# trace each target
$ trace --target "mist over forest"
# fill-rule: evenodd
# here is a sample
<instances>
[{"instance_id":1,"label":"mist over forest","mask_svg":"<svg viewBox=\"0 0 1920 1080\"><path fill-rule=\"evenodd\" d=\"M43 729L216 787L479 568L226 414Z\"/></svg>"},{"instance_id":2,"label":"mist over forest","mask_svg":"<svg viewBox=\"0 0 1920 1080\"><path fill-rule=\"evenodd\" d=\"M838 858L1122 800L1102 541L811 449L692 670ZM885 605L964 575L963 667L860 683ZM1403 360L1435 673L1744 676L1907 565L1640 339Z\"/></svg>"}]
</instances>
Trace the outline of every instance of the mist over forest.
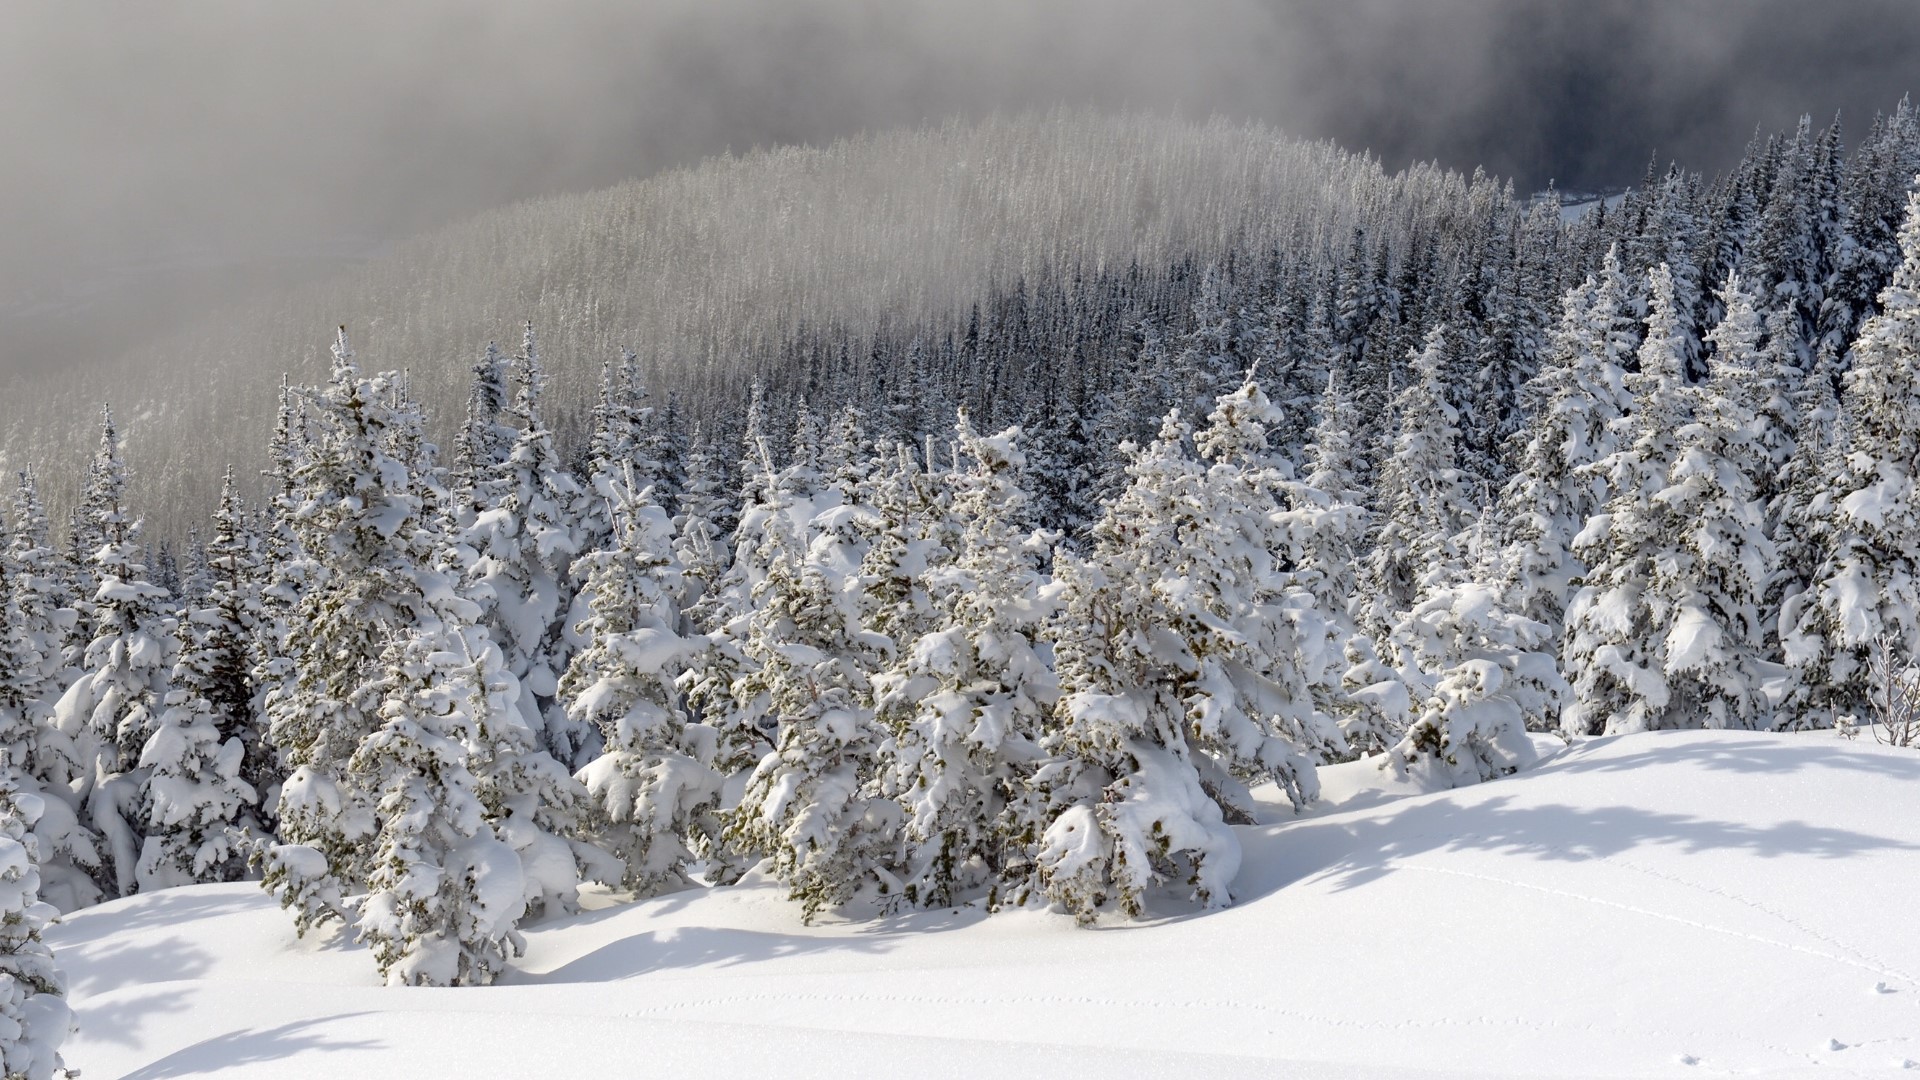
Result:
<instances>
[{"instance_id":1,"label":"mist over forest","mask_svg":"<svg viewBox=\"0 0 1920 1080\"><path fill-rule=\"evenodd\" d=\"M1522 191L1630 185L1651 156L1711 175L1728 167L1754 130L1780 131L1805 112L1822 123L1841 111L1854 132L1906 91L1900 61L1920 46L1920 17L1896 0L1560 4L1546 0L1363 0L1357 3L1215 0L1173 6L1140 0L827 2L574 0L537 8L498 1L274 5L198 0L162 6L23 5L0 40L0 134L11 163L0 175L0 376L109 358L214 307L322 276L385 251L407 236L521 198L594 189L720 154L1062 104L1250 120L1378 156L1391 170L1421 160L1513 178Z\"/></svg>"}]
</instances>

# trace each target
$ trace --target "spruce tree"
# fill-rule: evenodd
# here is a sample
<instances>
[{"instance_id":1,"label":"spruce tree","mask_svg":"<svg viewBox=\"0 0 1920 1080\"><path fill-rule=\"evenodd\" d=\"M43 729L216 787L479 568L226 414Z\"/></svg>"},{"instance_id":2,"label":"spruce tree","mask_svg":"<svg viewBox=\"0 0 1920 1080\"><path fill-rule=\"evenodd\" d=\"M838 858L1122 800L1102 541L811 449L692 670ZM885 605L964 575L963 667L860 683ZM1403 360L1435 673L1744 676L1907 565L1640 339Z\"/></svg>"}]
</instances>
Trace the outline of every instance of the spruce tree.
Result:
<instances>
[{"instance_id":1,"label":"spruce tree","mask_svg":"<svg viewBox=\"0 0 1920 1080\"><path fill-rule=\"evenodd\" d=\"M1043 747L1051 757L1030 782L1049 819L1035 856L1039 892L1089 922L1110 902L1129 915L1139 914L1147 885L1166 876L1185 882L1202 905L1225 905L1240 853L1227 818L1247 819L1244 780L1272 779L1300 806L1318 796L1312 761L1284 735L1318 735L1321 726L1287 650L1266 651L1286 628L1274 615L1270 542L1278 478L1258 460L1273 407L1252 382L1220 401L1202 441L1206 462L1189 449L1187 424L1170 412L1152 446L1135 452L1128 489L1106 509L1087 559L1057 553L1055 565L1064 609L1052 630L1061 697Z\"/></svg>"},{"instance_id":2,"label":"spruce tree","mask_svg":"<svg viewBox=\"0 0 1920 1080\"><path fill-rule=\"evenodd\" d=\"M250 831L245 825L258 795L240 776L246 747L238 737L222 737L214 707L208 699L181 688L168 694L168 706L137 762L147 773L143 843L135 875L141 892L180 885L239 880L245 875Z\"/></svg>"},{"instance_id":3,"label":"spruce tree","mask_svg":"<svg viewBox=\"0 0 1920 1080\"><path fill-rule=\"evenodd\" d=\"M567 571L581 547L572 512L581 492L565 468L539 411L545 378L533 328L527 324L523 350L512 362L513 400L504 412L518 430L505 459L495 468L484 503L464 538L478 556L468 572L485 612L484 619L511 672L522 684L520 707L550 753L571 768L594 756L597 733L576 726L556 700L558 680L571 650L563 629L573 587Z\"/></svg>"},{"instance_id":4,"label":"spruce tree","mask_svg":"<svg viewBox=\"0 0 1920 1080\"><path fill-rule=\"evenodd\" d=\"M953 475L952 527L959 533L952 562L932 571L935 623L916 638L900 639L894 663L874 679L878 718L891 737L882 750L885 788L904 806L906 818L902 894L909 904L949 907L984 889L990 904L1027 884L1032 870L1028 852L1044 826L1024 793L1041 756L1038 743L1046 714L1057 699L1057 684L1036 645L1047 612L1037 554L1019 528L1027 500L1019 475L1022 464L1018 428L985 438L976 433L963 411L955 433L965 465Z\"/></svg>"},{"instance_id":5,"label":"spruce tree","mask_svg":"<svg viewBox=\"0 0 1920 1080\"><path fill-rule=\"evenodd\" d=\"M1792 609L1796 618L1787 657L1799 669L1802 685L1816 689L1803 707L1802 723L1826 726L1838 715L1865 713L1871 688L1868 655L1883 638L1907 653L1920 647L1920 515L1913 493L1915 461L1920 459L1920 193L1912 193L1899 235L1901 262L1878 299L1880 313L1867 320L1852 348L1853 366L1846 375L1843 400L1845 454L1814 503L1829 519L1825 552L1805 600Z\"/></svg>"},{"instance_id":6,"label":"spruce tree","mask_svg":"<svg viewBox=\"0 0 1920 1080\"><path fill-rule=\"evenodd\" d=\"M104 838L112 876L102 873L100 884L117 895L130 895L137 887L136 866L142 842L144 777L137 765L143 746L156 729L168 688L174 658L172 621L167 614L168 593L147 581L138 526L123 503L127 477L110 414L103 421L102 440L84 510L100 546L93 552L91 566L97 586L89 604L82 672L55 706L54 726L78 748L83 770L72 789L84 799L90 826Z\"/></svg>"},{"instance_id":7,"label":"spruce tree","mask_svg":"<svg viewBox=\"0 0 1920 1080\"><path fill-rule=\"evenodd\" d=\"M784 520L784 493L766 526L772 551L764 576L752 585L752 605L741 649L751 667L733 681L733 698L755 710L763 708L777 725L774 749L760 760L729 820L725 838L739 850L770 860L771 874L786 884L808 918L845 903L869 883L896 894L899 880L887 869L897 845L898 807L872 793L879 737L870 706L871 644L857 635L844 568L859 557L814 558ZM847 546L845 536L823 538L828 549Z\"/></svg>"},{"instance_id":8,"label":"spruce tree","mask_svg":"<svg viewBox=\"0 0 1920 1080\"><path fill-rule=\"evenodd\" d=\"M1604 512L1591 518L1573 542L1573 553L1590 567L1567 610L1564 664L1573 699L1563 713L1563 729L1572 734L1614 733L1667 727L1681 721L1665 671L1666 645L1660 629L1671 626L1672 610L1652 606L1661 598L1650 592L1657 561L1671 556L1679 531L1671 508L1657 497L1666 487L1678 451L1677 432L1692 418L1670 275L1662 265L1650 273L1652 304L1646 337L1638 351L1639 370L1626 379L1635 407L1622 422L1622 446L1590 469L1606 474L1610 494Z\"/></svg>"},{"instance_id":9,"label":"spruce tree","mask_svg":"<svg viewBox=\"0 0 1920 1080\"><path fill-rule=\"evenodd\" d=\"M561 685L561 696L576 721L596 725L605 750L580 771L592 808L588 823L598 842L621 861L616 884L643 896L690 883L688 864L699 854L719 855L721 775L711 766L719 746L714 729L691 722L675 681L695 648L682 634L676 599L681 590L678 567L669 548L670 525L664 512L639 491L628 490L614 509L615 532L610 547L582 556L573 573L584 578L589 615L584 625L592 644L575 654Z\"/></svg>"},{"instance_id":10,"label":"spruce tree","mask_svg":"<svg viewBox=\"0 0 1920 1080\"><path fill-rule=\"evenodd\" d=\"M1665 668L1676 713L1697 713L1700 725L1717 728L1758 726L1765 699L1761 691L1762 599L1775 560L1757 480L1772 473L1771 457L1760 440L1761 407L1772 395L1771 380L1763 377L1757 343L1757 317L1736 276L1722 290L1723 319L1711 333L1710 380L1699 390L1693 422L1681 428L1668 488L1655 495L1677 528L1675 549L1655 562L1649 588L1651 608L1670 614L1660 631L1665 637ZM1692 725L1684 714L1676 722Z\"/></svg>"},{"instance_id":11,"label":"spruce tree","mask_svg":"<svg viewBox=\"0 0 1920 1080\"><path fill-rule=\"evenodd\" d=\"M299 928L345 915L339 900L368 880L369 844L378 829L377 793L363 784L352 763L363 741L382 726L380 687L386 652L435 620L426 598L431 547L422 527L420 497L404 463L390 455L389 434L407 421L391 404L389 375L363 376L342 327L334 347L332 377L327 387L306 393L313 433L293 469L286 507L292 538L311 561L281 643L287 674L264 698L270 739L291 771L282 788L278 811L279 846L264 854L265 887L295 911Z\"/></svg>"},{"instance_id":12,"label":"spruce tree","mask_svg":"<svg viewBox=\"0 0 1920 1080\"><path fill-rule=\"evenodd\" d=\"M369 944L379 969L390 985L452 986L489 984L525 945L515 927L527 904L521 859L490 827L470 764L472 748L482 737L461 693L460 655L443 634L424 628L398 639L384 658L386 674L377 685L380 725L357 746L348 767L376 802L363 896L353 900L357 938Z\"/></svg>"},{"instance_id":13,"label":"spruce tree","mask_svg":"<svg viewBox=\"0 0 1920 1080\"><path fill-rule=\"evenodd\" d=\"M1548 626L1555 642L1559 641L1575 581L1586 569L1573 553L1573 539L1606 502L1606 474L1594 466L1617 449L1615 427L1628 408L1624 366L1632 347L1617 289L1602 285L1617 274L1608 274L1569 291L1562 300L1562 316L1550 340L1542 372L1526 388L1534 409L1514 474L1501 493L1498 514L1505 523L1499 575L1504 605L1516 614Z\"/></svg>"},{"instance_id":14,"label":"spruce tree","mask_svg":"<svg viewBox=\"0 0 1920 1080\"><path fill-rule=\"evenodd\" d=\"M1374 599L1364 615L1364 626L1377 634L1386 631L1421 599L1460 569L1461 554L1455 539L1474 516L1459 467L1457 413L1446 401L1447 338L1443 329L1436 326L1418 351L1409 355L1413 379L1395 401L1400 424L1391 455L1382 467L1378 495L1378 525L1365 566L1368 591Z\"/></svg>"}]
</instances>

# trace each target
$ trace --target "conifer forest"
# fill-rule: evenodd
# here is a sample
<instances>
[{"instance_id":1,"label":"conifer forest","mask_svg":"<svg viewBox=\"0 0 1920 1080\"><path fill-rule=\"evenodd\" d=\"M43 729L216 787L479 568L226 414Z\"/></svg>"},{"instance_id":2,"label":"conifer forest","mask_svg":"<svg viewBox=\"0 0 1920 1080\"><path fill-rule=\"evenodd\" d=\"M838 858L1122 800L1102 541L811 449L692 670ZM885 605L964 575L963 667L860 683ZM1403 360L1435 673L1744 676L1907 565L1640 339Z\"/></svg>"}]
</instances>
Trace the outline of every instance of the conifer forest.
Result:
<instances>
[{"instance_id":1,"label":"conifer forest","mask_svg":"<svg viewBox=\"0 0 1920 1080\"><path fill-rule=\"evenodd\" d=\"M1653 1068L1881 1067L1858 1044L1920 1058L1916 939L1897 881L1913 881L1920 732L1920 111L1903 99L1881 113L1756 132L1732 167L1705 172L1656 156L1630 185L1589 196L1294 138L1261 123L1055 106L725 155L606 188L525 200L426 232L344 272L183 323L117 359L13 383L0 427L9 496L0 508L0 1076L98 1075L68 1036L145 1046L116 994L179 985L190 1016L242 1009L222 964L314 971L341 1024L419 987L473 987L427 1009L569 1010L552 982L663 996L622 1013L669 1073L698 1070L697 1002L747 1002L824 994L873 1024L798 1018L721 1054L851 1029L850 1069L931 1064L922 1036L1010 1046L1094 1047L1059 1074L1407 1076L1415 1065L1560 1076L1602 1032L1543 1034L1533 1057L1485 1058L1429 1033L1418 1058L1369 1057L1305 1026L1291 1072L1251 1028L1192 1058L1206 1035L1125 1035L1155 963L1174 987L1283 925L1364 953L1386 926L1429 918L1468 965L1561 920L1655 955L1677 922L1740 940L1670 954L1791 997L1787 978L1846 1005L1773 1059L1624 1018ZM261 1008L250 1027L125 1058L130 1075L327 1075L330 1048L410 1076L395 1025L301 1036L300 1015ZM1091 1012L1041 996L1029 1031L993 1002L1056 981L1038 950L1116 999ZM1264 980L1311 984L1338 963L1299 943L1275 946ZM1195 984L1176 1003L1227 1012L1267 998ZM935 974L854 977L863 948ZM176 955L142 923L235 943ZM1849 903L1764 891L1832 874ZM1785 965L1845 965L1840 991ZM1624 1076L1642 1062L1622 1051L1584 1065ZM1871 940L1850 928L1891 916L1903 929ZM586 1026L554 1043L598 1054ZM1417 863L1441 892L1404 892ZM1613 892L1580 874L1637 873ZM1740 960L1756 940L1793 957Z\"/></svg>"}]
</instances>

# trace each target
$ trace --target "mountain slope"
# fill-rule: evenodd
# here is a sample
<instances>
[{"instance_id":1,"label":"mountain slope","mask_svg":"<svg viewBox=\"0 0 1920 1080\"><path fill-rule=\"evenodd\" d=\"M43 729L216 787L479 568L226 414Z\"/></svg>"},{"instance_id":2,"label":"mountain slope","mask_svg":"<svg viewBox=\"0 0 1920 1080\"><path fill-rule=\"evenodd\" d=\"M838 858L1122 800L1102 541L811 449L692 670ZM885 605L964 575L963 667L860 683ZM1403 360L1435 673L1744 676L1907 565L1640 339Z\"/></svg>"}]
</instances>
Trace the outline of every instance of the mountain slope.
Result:
<instances>
[{"instance_id":1,"label":"mountain slope","mask_svg":"<svg viewBox=\"0 0 1920 1080\"><path fill-rule=\"evenodd\" d=\"M1908 908L1920 867L1920 755L1817 735L1693 732L1587 740L1517 778L1434 795L1386 789L1366 762L1324 770L1329 804L1299 819L1273 805L1270 824L1242 828L1246 857L1232 908L1202 915L1169 894L1147 922L1081 930L1051 912L938 912L808 927L772 883L690 892L535 925L518 971L492 989L398 990L377 987L369 957L343 941L294 941L289 920L250 885L192 887L111 903L73 915L51 937L71 980L82 1027L66 1058L91 1076L384 1076L718 1074L854 1075L889 1068L903 1075L978 1076L983 1060L1010 1074L1316 1077L1882 1075L1920 1058L1920 928Z\"/></svg>"}]
</instances>

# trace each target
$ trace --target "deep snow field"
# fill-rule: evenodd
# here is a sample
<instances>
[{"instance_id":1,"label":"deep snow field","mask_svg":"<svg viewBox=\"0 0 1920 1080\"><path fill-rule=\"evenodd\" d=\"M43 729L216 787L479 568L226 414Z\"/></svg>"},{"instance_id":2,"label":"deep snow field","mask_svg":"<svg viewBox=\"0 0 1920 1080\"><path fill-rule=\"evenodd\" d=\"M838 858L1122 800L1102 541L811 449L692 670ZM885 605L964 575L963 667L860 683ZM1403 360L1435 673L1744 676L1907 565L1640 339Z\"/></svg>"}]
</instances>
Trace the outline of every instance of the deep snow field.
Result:
<instances>
[{"instance_id":1,"label":"deep snow field","mask_svg":"<svg viewBox=\"0 0 1920 1080\"><path fill-rule=\"evenodd\" d=\"M1584 740L1516 778L1434 795L1385 788L1368 762L1321 770L1328 799L1301 817L1270 803L1267 824L1240 829L1247 852L1231 908L1204 913L1166 897L1152 919L1082 930L1053 912L937 912L806 927L777 884L698 890L531 925L519 969L494 988L384 989L366 952L339 937L296 941L290 918L252 884L177 889L106 904L68 917L49 937L69 978L81 1028L64 1055L89 1080L199 1076L307 1077L942 1076L1244 1076L1270 1078L1889 1076L1920 1067L1920 754L1832 736L1691 732Z\"/></svg>"}]
</instances>

